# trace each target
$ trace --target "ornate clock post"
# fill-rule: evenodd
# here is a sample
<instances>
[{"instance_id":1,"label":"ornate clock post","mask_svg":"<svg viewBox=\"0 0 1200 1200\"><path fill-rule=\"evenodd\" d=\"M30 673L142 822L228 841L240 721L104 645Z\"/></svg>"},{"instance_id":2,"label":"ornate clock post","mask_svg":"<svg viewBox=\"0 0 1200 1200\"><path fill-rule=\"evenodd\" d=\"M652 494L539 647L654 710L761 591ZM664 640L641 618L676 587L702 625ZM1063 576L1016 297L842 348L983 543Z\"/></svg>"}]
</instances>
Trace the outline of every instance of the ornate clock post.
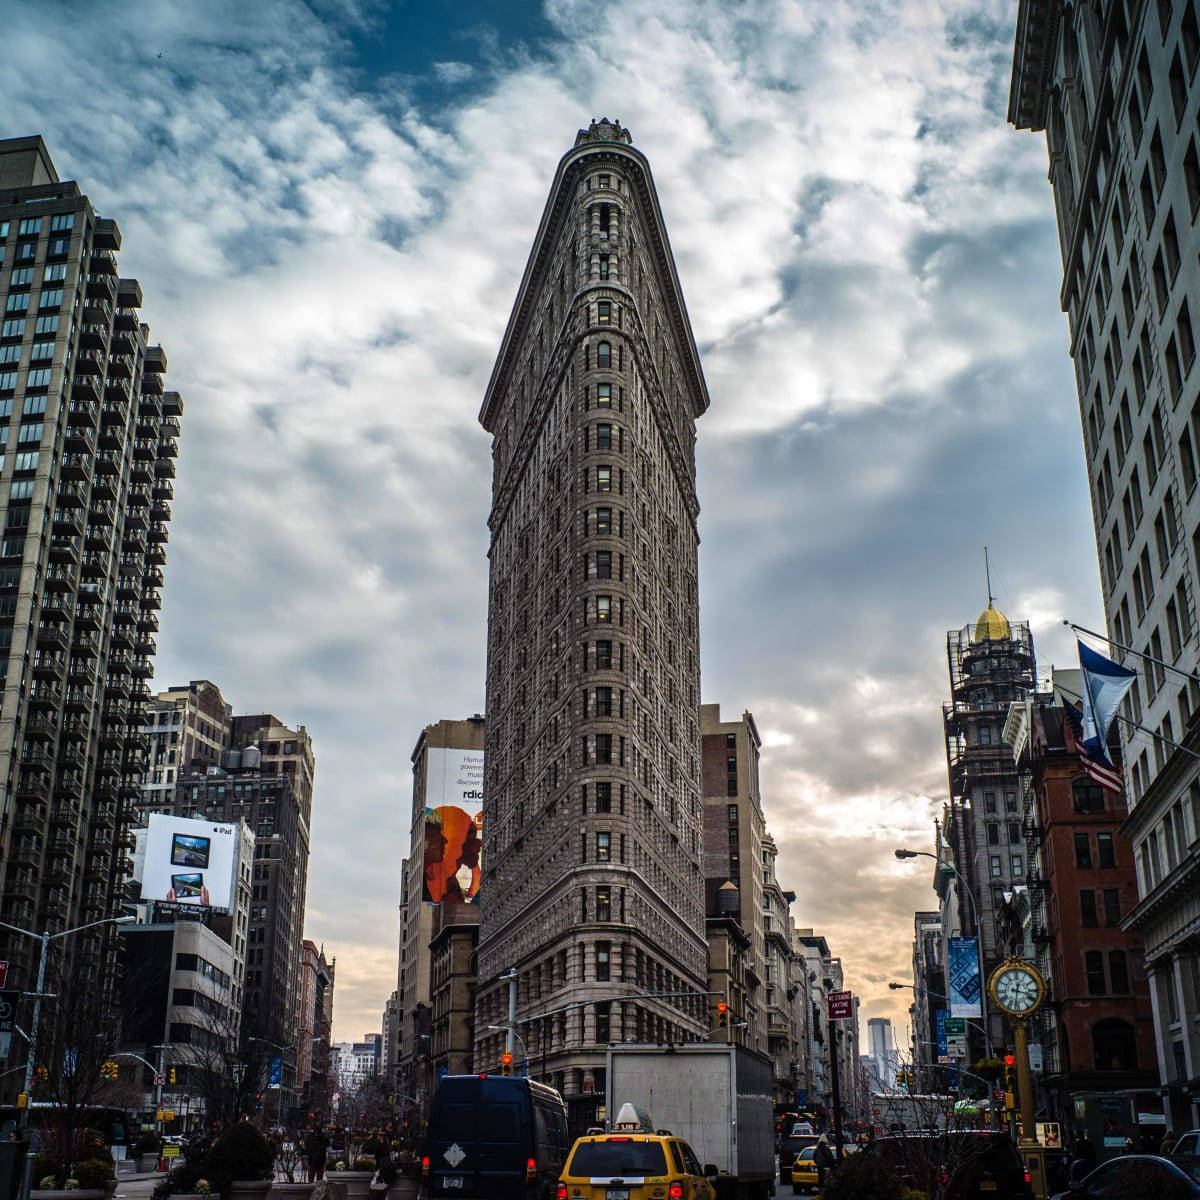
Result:
<instances>
[{"instance_id":1,"label":"ornate clock post","mask_svg":"<svg viewBox=\"0 0 1200 1200\"><path fill-rule=\"evenodd\" d=\"M988 978L987 989L993 1005L1006 1015L1013 1029L1018 1089L1018 1097L1022 1130L1018 1149L1029 1173L1035 1195L1043 1200L1048 1195L1045 1183L1045 1150L1036 1138L1034 1086L1028 1051L1028 1022L1046 1000L1046 981L1034 964L1011 956L997 966Z\"/></svg>"}]
</instances>

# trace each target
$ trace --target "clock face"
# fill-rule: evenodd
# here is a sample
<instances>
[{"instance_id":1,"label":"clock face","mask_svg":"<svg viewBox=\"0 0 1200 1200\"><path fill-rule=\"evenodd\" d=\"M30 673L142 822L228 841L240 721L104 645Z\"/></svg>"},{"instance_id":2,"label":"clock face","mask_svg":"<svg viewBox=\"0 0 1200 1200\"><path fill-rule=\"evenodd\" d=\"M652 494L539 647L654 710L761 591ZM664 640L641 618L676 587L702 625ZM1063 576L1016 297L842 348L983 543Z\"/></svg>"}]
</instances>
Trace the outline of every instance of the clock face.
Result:
<instances>
[{"instance_id":1,"label":"clock face","mask_svg":"<svg viewBox=\"0 0 1200 1200\"><path fill-rule=\"evenodd\" d=\"M997 1000L1007 1010L1014 1013L1025 1013L1033 1011L1037 1006L1041 990L1037 978L1027 969L1020 967L1013 967L1004 971L995 982L994 989Z\"/></svg>"}]
</instances>

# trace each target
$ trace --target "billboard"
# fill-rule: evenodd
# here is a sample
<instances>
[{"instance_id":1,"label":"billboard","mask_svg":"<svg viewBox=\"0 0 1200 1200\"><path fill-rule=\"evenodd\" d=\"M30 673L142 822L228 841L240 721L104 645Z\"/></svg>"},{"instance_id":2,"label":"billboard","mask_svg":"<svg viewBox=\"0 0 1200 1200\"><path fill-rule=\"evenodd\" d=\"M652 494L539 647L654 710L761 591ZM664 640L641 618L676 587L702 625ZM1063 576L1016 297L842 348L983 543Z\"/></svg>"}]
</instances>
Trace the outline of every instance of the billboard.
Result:
<instances>
[{"instance_id":1,"label":"billboard","mask_svg":"<svg viewBox=\"0 0 1200 1200\"><path fill-rule=\"evenodd\" d=\"M451 901L460 903L477 901L480 879L484 755L482 750L465 750L434 747L426 751L423 876L423 900L436 903Z\"/></svg>"},{"instance_id":2,"label":"billboard","mask_svg":"<svg viewBox=\"0 0 1200 1200\"><path fill-rule=\"evenodd\" d=\"M947 974L949 985L950 1015L958 1017L982 1016L981 1004L982 982L980 977L977 938L952 937L948 939Z\"/></svg>"},{"instance_id":3,"label":"billboard","mask_svg":"<svg viewBox=\"0 0 1200 1200\"><path fill-rule=\"evenodd\" d=\"M141 899L228 910L232 908L234 888L238 827L236 823L215 823L163 814L150 814L146 836L141 884Z\"/></svg>"}]
</instances>

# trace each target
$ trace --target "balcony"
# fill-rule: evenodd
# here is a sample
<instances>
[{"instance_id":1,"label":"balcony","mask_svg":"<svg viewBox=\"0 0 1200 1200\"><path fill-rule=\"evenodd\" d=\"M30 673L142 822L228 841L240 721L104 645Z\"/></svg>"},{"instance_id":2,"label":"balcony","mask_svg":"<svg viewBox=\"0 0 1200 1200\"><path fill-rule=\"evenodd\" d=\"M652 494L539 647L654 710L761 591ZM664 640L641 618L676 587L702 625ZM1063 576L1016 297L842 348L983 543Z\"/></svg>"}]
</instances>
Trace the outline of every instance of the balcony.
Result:
<instances>
[{"instance_id":1,"label":"balcony","mask_svg":"<svg viewBox=\"0 0 1200 1200\"><path fill-rule=\"evenodd\" d=\"M29 688L28 697L30 705L40 708L58 708L62 696L61 689L51 684L45 683L35 683Z\"/></svg>"},{"instance_id":2,"label":"balcony","mask_svg":"<svg viewBox=\"0 0 1200 1200\"><path fill-rule=\"evenodd\" d=\"M65 673L65 658L61 655L56 655L49 652L40 650L35 653L32 667L35 678L62 680Z\"/></svg>"},{"instance_id":3,"label":"balcony","mask_svg":"<svg viewBox=\"0 0 1200 1200\"><path fill-rule=\"evenodd\" d=\"M179 417L173 416L164 416L160 428L160 437L176 438L180 436L181 430Z\"/></svg>"},{"instance_id":4,"label":"balcony","mask_svg":"<svg viewBox=\"0 0 1200 1200\"><path fill-rule=\"evenodd\" d=\"M70 597L62 594L44 593L41 605L41 613L44 618L48 618L52 621L64 621L70 617L74 605Z\"/></svg>"},{"instance_id":5,"label":"balcony","mask_svg":"<svg viewBox=\"0 0 1200 1200\"><path fill-rule=\"evenodd\" d=\"M156 613L143 604L140 610L137 624L139 632L148 632L157 633L159 630L159 619Z\"/></svg>"},{"instance_id":6,"label":"balcony","mask_svg":"<svg viewBox=\"0 0 1200 1200\"><path fill-rule=\"evenodd\" d=\"M133 374L134 366L133 356L129 354L112 354L109 359L108 366L108 379L131 379Z\"/></svg>"},{"instance_id":7,"label":"balcony","mask_svg":"<svg viewBox=\"0 0 1200 1200\"><path fill-rule=\"evenodd\" d=\"M74 568L62 565L55 565L47 568L44 577L46 589L56 591L73 591L76 581Z\"/></svg>"},{"instance_id":8,"label":"balcony","mask_svg":"<svg viewBox=\"0 0 1200 1200\"><path fill-rule=\"evenodd\" d=\"M144 461L153 460L158 457L158 444L152 438L138 438L134 445L134 454L135 460Z\"/></svg>"},{"instance_id":9,"label":"balcony","mask_svg":"<svg viewBox=\"0 0 1200 1200\"><path fill-rule=\"evenodd\" d=\"M127 502L129 508L137 510L144 515L147 510L151 509L153 500L151 488L145 484L140 484L129 487Z\"/></svg>"},{"instance_id":10,"label":"balcony","mask_svg":"<svg viewBox=\"0 0 1200 1200\"><path fill-rule=\"evenodd\" d=\"M129 406L118 399L109 399L99 406L100 422L107 427L115 427L123 432L128 427Z\"/></svg>"},{"instance_id":11,"label":"balcony","mask_svg":"<svg viewBox=\"0 0 1200 1200\"><path fill-rule=\"evenodd\" d=\"M78 482L60 482L56 494L56 501L59 508L64 507L74 509L82 507L88 502L88 490L86 484Z\"/></svg>"},{"instance_id":12,"label":"balcony","mask_svg":"<svg viewBox=\"0 0 1200 1200\"><path fill-rule=\"evenodd\" d=\"M94 667L92 661L74 657L70 659L68 671L68 683L73 686L82 687L90 687L94 680Z\"/></svg>"},{"instance_id":13,"label":"balcony","mask_svg":"<svg viewBox=\"0 0 1200 1200\"><path fill-rule=\"evenodd\" d=\"M116 255L112 250L98 249L93 249L90 260L89 269L93 274L104 274L114 277L118 274Z\"/></svg>"},{"instance_id":14,"label":"balcony","mask_svg":"<svg viewBox=\"0 0 1200 1200\"><path fill-rule=\"evenodd\" d=\"M174 438L166 437L160 442L159 449L159 458L168 460L173 459L178 456L178 449L177 442Z\"/></svg>"},{"instance_id":15,"label":"balcony","mask_svg":"<svg viewBox=\"0 0 1200 1200\"><path fill-rule=\"evenodd\" d=\"M40 623L36 635L36 640L39 647L47 650L65 653L68 647L69 641L67 633L61 624Z\"/></svg>"},{"instance_id":16,"label":"balcony","mask_svg":"<svg viewBox=\"0 0 1200 1200\"><path fill-rule=\"evenodd\" d=\"M87 289L86 294L89 300L99 300L111 306L115 302L117 291L116 282L112 274L102 273L88 275Z\"/></svg>"},{"instance_id":17,"label":"balcony","mask_svg":"<svg viewBox=\"0 0 1200 1200\"><path fill-rule=\"evenodd\" d=\"M136 554L140 559L144 555L147 543L145 533L138 522L132 522L127 521L122 543L122 554Z\"/></svg>"},{"instance_id":18,"label":"balcony","mask_svg":"<svg viewBox=\"0 0 1200 1200\"><path fill-rule=\"evenodd\" d=\"M173 485L168 481L156 481L153 486L152 493L155 501L169 501L173 499ZM167 515L169 518L169 511Z\"/></svg>"},{"instance_id":19,"label":"balcony","mask_svg":"<svg viewBox=\"0 0 1200 1200\"><path fill-rule=\"evenodd\" d=\"M173 391L163 392L163 411L165 415L182 416L183 410L183 403L180 393Z\"/></svg>"},{"instance_id":20,"label":"balcony","mask_svg":"<svg viewBox=\"0 0 1200 1200\"><path fill-rule=\"evenodd\" d=\"M108 342L109 333L107 325L96 322L97 323L84 323L80 330L79 344L81 348L103 350Z\"/></svg>"},{"instance_id":21,"label":"balcony","mask_svg":"<svg viewBox=\"0 0 1200 1200\"><path fill-rule=\"evenodd\" d=\"M72 454L92 454L95 450L95 438L91 429L86 427L72 424L68 427L65 439L65 449Z\"/></svg>"},{"instance_id":22,"label":"balcony","mask_svg":"<svg viewBox=\"0 0 1200 1200\"><path fill-rule=\"evenodd\" d=\"M58 828L72 830L77 828L79 817L79 813L77 809L68 804L55 804L50 811L50 824L52 828Z\"/></svg>"},{"instance_id":23,"label":"balcony","mask_svg":"<svg viewBox=\"0 0 1200 1200\"><path fill-rule=\"evenodd\" d=\"M29 739L40 739L51 740L57 736L59 729L57 722L46 715L31 716L26 722L24 728L25 737Z\"/></svg>"},{"instance_id":24,"label":"balcony","mask_svg":"<svg viewBox=\"0 0 1200 1200\"><path fill-rule=\"evenodd\" d=\"M128 403L131 399L132 394L129 380L118 377L110 377L107 381L105 397L109 402Z\"/></svg>"},{"instance_id":25,"label":"balcony","mask_svg":"<svg viewBox=\"0 0 1200 1200\"><path fill-rule=\"evenodd\" d=\"M140 315L136 307L121 307L117 309L114 326L123 332L136 332L140 324Z\"/></svg>"},{"instance_id":26,"label":"balcony","mask_svg":"<svg viewBox=\"0 0 1200 1200\"><path fill-rule=\"evenodd\" d=\"M61 467L61 478L71 480L87 480L90 471L91 463L90 458L79 454L70 454L63 457Z\"/></svg>"},{"instance_id":27,"label":"balcony","mask_svg":"<svg viewBox=\"0 0 1200 1200\"><path fill-rule=\"evenodd\" d=\"M150 372L143 375L142 384L143 395L161 395L163 390L162 375L154 372Z\"/></svg>"},{"instance_id":28,"label":"balcony","mask_svg":"<svg viewBox=\"0 0 1200 1200\"><path fill-rule=\"evenodd\" d=\"M75 375L75 380L79 381L85 376L103 376L105 368L105 358L103 350L81 349L76 356Z\"/></svg>"},{"instance_id":29,"label":"balcony","mask_svg":"<svg viewBox=\"0 0 1200 1200\"><path fill-rule=\"evenodd\" d=\"M111 673L105 676L104 688L106 701L111 698L129 699L131 691L131 685L127 676Z\"/></svg>"},{"instance_id":30,"label":"balcony","mask_svg":"<svg viewBox=\"0 0 1200 1200\"><path fill-rule=\"evenodd\" d=\"M174 478L176 474L176 468L174 463L171 458L164 458L157 461L155 465L155 476L158 478Z\"/></svg>"},{"instance_id":31,"label":"balcony","mask_svg":"<svg viewBox=\"0 0 1200 1200\"><path fill-rule=\"evenodd\" d=\"M93 702L90 691L79 688L69 688L64 697L64 706L67 711L83 712L89 710Z\"/></svg>"},{"instance_id":32,"label":"balcony","mask_svg":"<svg viewBox=\"0 0 1200 1200\"><path fill-rule=\"evenodd\" d=\"M88 516L90 524L111 525L118 515L116 506L112 501L93 499Z\"/></svg>"},{"instance_id":33,"label":"balcony","mask_svg":"<svg viewBox=\"0 0 1200 1200\"><path fill-rule=\"evenodd\" d=\"M169 529L166 523L159 522L155 522L151 524L148 533L148 537L151 542L163 544L169 541Z\"/></svg>"},{"instance_id":34,"label":"balcony","mask_svg":"<svg viewBox=\"0 0 1200 1200\"><path fill-rule=\"evenodd\" d=\"M133 660L132 667L132 672L135 678L149 679L153 676L154 672L153 664L149 658L138 657Z\"/></svg>"},{"instance_id":35,"label":"balcony","mask_svg":"<svg viewBox=\"0 0 1200 1200\"><path fill-rule=\"evenodd\" d=\"M142 306L143 299L140 285L136 279L128 278L122 278L119 283L118 304L122 307L138 309Z\"/></svg>"},{"instance_id":36,"label":"balcony","mask_svg":"<svg viewBox=\"0 0 1200 1200\"><path fill-rule=\"evenodd\" d=\"M34 911L33 902L28 897L16 895L9 895L4 902L4 919L19 926L24 926L32 923L34 918ZM31 858L24 861L33 861Z\"/></svg>"},{"instance_id":37,"label":"balcony","mask_svg":"<svg viewBox=\"0 0 1200 1200\"><path fill-rule=\"evenodd\" d=\"M166 557L165 551L161 545L153 544L148 547L146 554L146 564L149 566L155 566L160 567L165 565Z\"/></svg>"},{"instance_id":38,"label":"balcony","mask_svg":"<svg viewBox=\"0 0 1200 1200\"><path fill-rule=\"evenodd\" d=\"M125 621L114 625L111 636L111 644L116 647L128 650L136 648L131 625Z\"/></svg>"}]
</instances>

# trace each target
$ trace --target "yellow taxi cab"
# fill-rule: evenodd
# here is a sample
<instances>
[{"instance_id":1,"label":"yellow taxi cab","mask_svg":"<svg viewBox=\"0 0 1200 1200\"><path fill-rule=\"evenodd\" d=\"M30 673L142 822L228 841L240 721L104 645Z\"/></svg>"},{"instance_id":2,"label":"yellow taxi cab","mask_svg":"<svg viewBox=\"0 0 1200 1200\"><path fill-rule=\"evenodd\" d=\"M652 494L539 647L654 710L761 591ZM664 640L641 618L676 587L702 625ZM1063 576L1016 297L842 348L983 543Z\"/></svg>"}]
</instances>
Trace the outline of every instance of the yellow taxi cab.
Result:
<instances>
[{"instance_id":1,"label":"yellow taxi cab","mask_svg":"<svg viewBox=\"0 0 1200 1200\"><path fill-rule=\"evenodd\" d=\"M620 1110L612 1133L594 1133L575 1141L557 1185L556 1200L715 1200L716 1192L712 1181L718 1173L715 1165L702 1166L689 1144L665 1130L655 1131L646 1112L626 1103Z\"/></svg>"},{"instance_id":2,"label":"yellow taxi cab","mask_svg":"<svg viewBox=\"0 0 1200 1200\"><path fill-rule=\"evenodd\" d=\"M818 1171L814 1160L815 1146L809 1146L801 1150L794 1160L791 1170L792 1193L799 1193L803 1191L815 1191L818 1185Z\"/></svg>"}]
</instances>

